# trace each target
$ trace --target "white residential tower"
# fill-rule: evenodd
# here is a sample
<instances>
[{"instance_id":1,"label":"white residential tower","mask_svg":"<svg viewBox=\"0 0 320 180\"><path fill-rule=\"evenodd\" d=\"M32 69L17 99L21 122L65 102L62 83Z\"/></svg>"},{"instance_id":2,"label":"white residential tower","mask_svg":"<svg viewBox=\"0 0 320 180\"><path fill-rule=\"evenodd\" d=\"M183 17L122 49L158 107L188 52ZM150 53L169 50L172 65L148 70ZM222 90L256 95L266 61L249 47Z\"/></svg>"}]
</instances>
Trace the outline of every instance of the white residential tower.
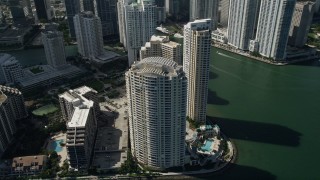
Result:
<instances>
[{"instance_id":1,"label":"white residential tower","mask_svg":"<svg viewBox=\"0 0 320 180\"><path fill-rule=\"evenodd\" d=\"M146 166L157 169L162 169L184 165L186 120L186 103L187 81L184 73L182 67L172 60L160 57L149 57L138 62L132 65L131 69L126 73L126 81L129 115L130 139L132 152L133 156L141 163Z\"/></svg>"},{"instance_id":2,"label":"white residential tower","mask_svg":"<svg viewBox=\"0 0 320 180\"><path fill-rule=\"evenodd\" d=\"M260 8L259 17L256 36L255 40L250 41L250 51L255 52L261 53L260 54L265 57L270 58L277 60L282 60L286 58L286 50L292 17L294 10L296 0L261 0L261 4Z\"/></svg>"},{"instance_id":3,"label":"white residential tower","mask_svg":"<svg viewBox=\"0 0 320 180\"><path fill-rule=\"evenodd\" d=\"M238 49L245 50L249 50L249 48L250 40L254 39L254 32L256 24L256 15L260 0L238 0L236 1L230 1L229 8L228 32L228 44Z\"/></svg>"},{"instance_id":4,"label":"white residential tower","mask_svg":"<svg viewBox=\"0 0 320 180\"><path fill-rule=\"evenodd\" d=\"M94 59L103 54L104 54L102 28L100 18L96 16L90 11L85 11L75 15L73 20L75 29L76 36L78 47L78 52L83 56L90 59Z\"/></svg>"},{"instance_id":5,"label":"white residential tower","mask_svg":"<svg viewBox=\"0 0 320 180\"><path fill-rule=\"evenodd\" d=\"M126 45L128 50L128 54L129 66L133 65L133 62L139 60L139 52L141 47L147 42L148 42L155 31L157 19L156 8L157 7L152 0L140 0L142 1L133 2L129 4L124 6L125 18L126 38Z\"/></svg>"},{"instance_id":6,"label":"white residential tower","mask_svg":"<svg viewBox=\"0 0 320 180\"><path fill-rule=\"evenodd\" d=\"M194 22L190 22L184 26L184 33L183 68L186 74L188 81L188 87L187 110L187 116L194 120L202 123L206 123L206 114L207 108L208 90L209 72L209 68L211 45L211 35L212 19L203 19L201 20L195 20Z\"/></svg>"}]
</instances>

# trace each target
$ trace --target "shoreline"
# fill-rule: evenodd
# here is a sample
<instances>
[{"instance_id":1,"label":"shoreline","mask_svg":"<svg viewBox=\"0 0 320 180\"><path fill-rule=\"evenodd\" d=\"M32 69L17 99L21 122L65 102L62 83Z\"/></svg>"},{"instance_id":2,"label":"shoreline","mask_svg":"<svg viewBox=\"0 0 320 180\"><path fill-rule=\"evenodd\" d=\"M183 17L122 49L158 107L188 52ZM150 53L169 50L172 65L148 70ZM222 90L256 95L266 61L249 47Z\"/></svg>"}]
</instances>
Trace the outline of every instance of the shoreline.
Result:
<instances>
[{"instance_id":1,"label":"shoreline","mask_svg":"<svg viewBox=\"0 0 320 180\"><path fill-rule=\"evenodd\" d=\"M226 44L224 44L217 42L212 42L211 45L213 47L227 51L245 57L249 58L250 60L254 60L268 64L279 66L281 66L293 64L297 63L310 61L314 61L318 59L320 59L320 56L309 59L300 59L289 61L283 61L275 62L265 59L261 57L258 57L250 55L251 54L236 52L238 51L234 49ZM230 48L228 48L224 46L228 46Z\"/></svg>"},{"instance_id":2,"label":"shoreline","mask_svg":"<svg viewBox=\"0 0 320 180\"><path fill-rule=\"evenodd\" d=\"M227 138L227 142L231 144L232 149L230 149L232 152L232 157L230 157L229 161L225 162L221 166L210 169L205 169L205 166L203 169L199 170L192 171L178 172L158 173L161 175L159 176L155 176L155 178L160 179L177 179L184 178L182 179L189 178L190 178L194 176L197 177L206 177L214 175L221 175L231 167L236 162L238 157L238 153L237 148L234 142L224 134L222 132L221 134L226 140ZM120 179L127 178L135 178L131 176L121 175L116 175L116 177ZM137 176L136 178L141 178L144 179L144 178L148 178L148 176Z\"/></svg>"}]
</instances>

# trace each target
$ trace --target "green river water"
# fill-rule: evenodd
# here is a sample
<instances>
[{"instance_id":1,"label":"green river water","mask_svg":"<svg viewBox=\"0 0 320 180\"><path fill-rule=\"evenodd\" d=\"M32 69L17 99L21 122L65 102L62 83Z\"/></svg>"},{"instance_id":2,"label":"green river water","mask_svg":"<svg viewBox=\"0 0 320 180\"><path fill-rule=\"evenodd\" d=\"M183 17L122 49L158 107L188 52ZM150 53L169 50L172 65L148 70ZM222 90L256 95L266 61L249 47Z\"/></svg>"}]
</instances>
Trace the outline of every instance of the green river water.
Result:
<instances>
[{"instance_id":1,"label":"green river water","mask_svg":"<svg viewBox=\"0 0 320 180\"><path fill-rule=\"evenodd\" d=\"M316 62L298 65L276 66L259 62L212 47L212 58L210 68L210 74L208 108L207 114L220 125L224 133L234 141L238 150L237 162L221 175L215 175L207 179L313 179L320 179L320 156L318 152L320 148L320 62ZM45 64L44 49L32 49L24 51L10 52L25 66L33 65L41 63ZM74 55L76 51L76 46L66 47L67 55Z\"/></svg>"},{"instance_id":2,"label":"green river water","mask_svg":"<svg viewBox=\"0 0 320 180\"><path fill-rule=\"evenodd\" d=\"M319 61L298 65L276 66L254 61L242 56L218 49L213 48L210 69L210 74L208 108L207 114L215 120L221 127L223 132L232 139L234 140L238 150L238 158L235 164L222 175L220 179L320 179L320 156L318 152L320 148L320 63Z\"/></svg>"}]
</instances>

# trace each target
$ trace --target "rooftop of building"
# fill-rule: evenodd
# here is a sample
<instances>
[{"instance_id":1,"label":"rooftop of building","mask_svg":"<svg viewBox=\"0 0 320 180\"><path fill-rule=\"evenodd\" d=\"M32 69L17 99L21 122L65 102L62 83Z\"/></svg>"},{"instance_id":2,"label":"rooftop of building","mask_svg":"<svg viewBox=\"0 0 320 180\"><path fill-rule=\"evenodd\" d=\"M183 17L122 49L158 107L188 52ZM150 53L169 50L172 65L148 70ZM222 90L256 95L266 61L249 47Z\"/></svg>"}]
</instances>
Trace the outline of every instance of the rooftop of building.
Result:
<instances>
[{"instance_id":1,"label":"rooftop of building","mask_svg":"<svg viewBox=\"0 0 320 180\"><path fill-rule=\"evenodd\" d=\"M50 80L51 79L59 77L66 77L71 75L69 74L78 74L83 72L82 70L75 66L70 65L66 64L68 65L64 65L58 68L54 68L48 65L41 65L41 67L45 71L37 74L30 73L29 70L30 68L25 69L24 71L25 77L19 79L19 83L22 87L26 87L31 86L35 84Z\"/></svg>"},{"instance_id":2,"label":"rooftop of building","mask_svg":"<svg viewBox=\"0 0 320 180\"><path fill-rule=\"evenodd\" d=\"M79 13L80 16L86 18L92 18L97 17L92 13L94 12L88 11L83 11Z\"/></svg>"},{"instance_id":3,"label":"rooftop of building","mask_svg":"<svg viewBox=\"0 0 320 180\"><path fill-rule=\"evenodd\" d=\"M59 95L59 98L63 98L64 99L70 103L73 103L74 108L75 107L79 107L80 109L91 108L89 107L93 106L93 102L89 100L82 95L84 95L89 92L97 93L98 92L91 88L86 86L83 86L76 89L67 91Z\"/></svg>"},{"instance_id":4,"label":"rooftop of building","mask_svg":"<svg viewBox=\"0 0 320 180\"><path fill-rule=\"evenodd\" d=\"M68 123L68 127L85 127L89 114L91 108L93 107L94 103L93 101L89 100L82 96L89 92L97 93L98 92L91 88L86 86L81 86L83 87L75 88L77 89L67 91L62 94L59 95L59 98L63 98L67 100L68 102L72 102L75 109L73 113L72 119Z\"/></svg>"},{"instance_id":5,"label":"rooftop of building","mask_svg":"<svg viewBox=\"0 0 320 180\"><path fill-rule=\"evenodd\" d=\"M42 30L42 35L46 35L47 38L51 38L62 37L63 35L64 34L60 31L54 30L44 30L43 32Z\"/></svg>"},{"instance_id":6,"label":"rooftop of building","mask_svg":"<svg viewBox=\"0 0 320 180\"><path fill-rule=\"evenodd\" d=\"M130 3L129 1L129 5L133 7L137 7L140 6L140 7L144 5L148 5L151 4L152 5L153 4L153 0L136 0Z\"/></svg>"},{"instance_id":7,"label":"rooftop of building","mask_svg":"<svg viewBox=\"0 0 320 180\"><path fill-rule=\"evenodd\" d=\"M317 3L310 1L298 1L297 0L296 5L314 5Z\"/></svg>"},{"instance_id":8,"label":"rooftop of building","mask_svg":"<svg viewBox=\"0 0 320 180\"><path fill-rule=\"evenodd\" d=\"M97 93L97 91L89 87L85 86L81 86L81 87L74 89L73 91L77 93L78 94L84 95L85 94L89 92Z\"/></svg>"},{"instance_id":9,"label":"rooftop of building","mask_svg":"<svg viewBox=\"0 0 320 180\"><path fill-rule=\"evenodd\" d=\"M90 111L90 107L94 106L93 105L93 101L89 101L89 106L85 105L84 105L81 107L76 107L73 114L71 121L68 122L68 127L85 127L86 124L89 116Z\"/></svg>"},{"instance_id":10,"label":"rooftop of building","mask_svg":"<svg viewBox=\"0 0 320 180\"><path fill-rule=\"evenodd\" d=\"M155 76L178 76L182 71L182 67L180 66L175 62L171 60L161 57L148 57L139 62L135 62L130 70L131 71L132 71L139 74L147 74Z\"/></svg>"},{"instance_id":11,"label":"rooftop of building","mask_svg":"<svg viewBox=\"0 0 320 180\"><path fill-rule=\"evenodd\" d=\"M162 44L172 47L176 47L181 46L181 44L173 41L168 41L170 42L166 42Z\"/></svg>"},{"instance_id":12,"label":"rooftop of building","mask_svg":"<svg viewBox=\"0 0 320 180\"><path fill-rule=\"evenodd\" d=\"M159 36L153 35L150 40L150 42L146 42L145 46L141 47L141 50L145 50L147 47L151 47L152 42L162 43L163 44L168 46L173 47L181 46L181 44L171 41L170 41L168 36Z\"/></svg>"},{"instance_id":13,"label":"rooftop of building","mask_svg":"<svg viewBox=\"0 0 320 180\"><path fill-rule=\"evenodd\" d=\"M69 91L67 91L59 95L60 98L64 98L65 99L69 102L72 102L73 100L77 98L78 97L76 97L69 93Z\"/></svg>"},{"instance_id":14,"label":"rooftop of building","mask_svg":"<svg viewBox=\"0 0 320 180\"><path fill-rule=\"evenodd\" d=\"M150 39L150 41L156 41L165 42L169 41L169 37L167 36L160 36L152 35Z\"/></svg>"},{"instance_id":15,"label":"rooftop of building","mask_svg":"<svg viewBox=\"0 0 320 180\"><path fill-rule=\"evenodd\" d=\"M45 155L38 155L34 156L30 156L18 157L13 158L12 167L14 168L18 167L35 166L43 166L47 160L47 156Z\"/></svg>"},{"instance_id":16,"label":"rooftop of building","mask_svg":"<svg viewBox=\"0 0 320 180\"><path fill-rule=\"evenodd\" d=\"M17 95L21 95L22 94L18 89L6 86L0 85L0 91L4 93L5 95L5 93Z\"/></svg>"},{"instance_id":17,"label":"rooftop of building","mask_svg":"<svg viewBox=\"0 0 320 180\"><path fill-rule=\"evenodd\" d=\"M198 20L194 20L193 22L190 22L184 26L184 28L188 28L194 30L206 30L211 29L212 25L212 20L210 19L196 19Z\"/></svg>"},{"instance_id":18,"label":"rooftop of building","mask_svg":"<svg viewBox=\"0 0 320 180\"><path fill-rule=\"evenodd\" d=\"M0 65L8 65L15 64L19 63L14 56L9 55L11 54L4 53L0 53Z\"/></svg>"},{"instance_id":19,"label":"rooftop of building","mask_svg":"<svg viewBox=\"0 0 320 180\"><path fill-rule=\"evenodd\" d=\"M7 30L2 33L0 33L0 38L16 37L23 37L26 33L30 31L31 27L32 26L29 26L25 27L21 27L15 28L17 27L5 29Z\"/></svg>"}]
</instances>

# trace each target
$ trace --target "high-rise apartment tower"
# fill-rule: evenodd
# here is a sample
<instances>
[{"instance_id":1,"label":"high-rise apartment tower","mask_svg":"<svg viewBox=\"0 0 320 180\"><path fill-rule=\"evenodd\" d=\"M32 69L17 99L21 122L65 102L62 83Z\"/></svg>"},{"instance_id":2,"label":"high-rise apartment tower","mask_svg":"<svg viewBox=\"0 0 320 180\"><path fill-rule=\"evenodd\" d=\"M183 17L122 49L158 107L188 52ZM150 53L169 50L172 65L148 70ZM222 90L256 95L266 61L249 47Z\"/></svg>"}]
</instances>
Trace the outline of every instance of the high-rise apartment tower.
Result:
<instances>
[{"instance_id":1,"label":"high-rise apartment tower","mask_svg":"<svg viewBox=\"0 0 320 180\"><path fill-rule=\"evenodd\" d=\"M188 82L187 114L190 118L201 123L205 123L206 121L207 102L208 96L209 67L211 47L211 37L212 19L203 19L190 22L184 26L184 30L183 69L185 71Z\"/></svg>"},{"instance_id":2,"label":"high-rise apartment tower","mask_svg":"<svg viewBox=\"0 0 320 180\"><path fill-rule=\"evenodd\" d=\"M74 16L74 21L76 36L78 47L78 52L83 56L90 59L93 59L103 54L104 53L103 44L103 39L101 23L100 18L96 16L90 11L84 11Z\"/></svg>"},{"instance_id":3,"label":"high-rise apartment tower","mask_svg":"<svg viewBox=\"0 0 320 180\"><path fill-rule=\"evenodd\" d=\"M159 57L149 57L132 65L131 69L126 73L126 85L127 89L130 136L131 148L133 156L138 160L138 162L155 169L162 169L184 165L185 145L186 117L186 101L187 81L184 73L182 67L175 62L165 58Z\"/></svg>"},{"instance_id":4,"label":"high-rise apartment tower","mask_svg":"<svg viewBox=\"0 0 320 180\"><path fill-rule=\"evenodd\" d=\"M256 23L257 18L256 17L257 9L259 8L259 4L260 0L237 0L235 1L230 1L229 8L228 32L227 34L228 40L228 44L238 49L245 50L249 50L249 48L250 40L254 39L255 25L256 27L257 21Z\"/></svg>"},{"instance_id":5,"label":"high-rise apartment tower","mask_svg":"<svg viewBox=\"0 0 320 180\"><path fill-rule=\"evenodd\" d=\"M282 60L286 58L286 48L288 40L290 28L296 0L261 0L261 4L260 8L259 17L256 36L255 40L250 41L250 51L254 51L259 53L263 56L269 58L277 60Z\"/></svg>"},{"instance_id":6,"label":"high-rise apartment tower","mask_svg":"<svg viewBox=\"0 0 320 180\"><path fill-rule=\"evenodd\" d=\"M64 44L63 33L59 31L55 30L51 31L52 30L46 30L42 32L42 41L44 46L46 57L47 63L53 67L58 67L66 64L66 56Z\"/></svg>"}]
</instances>

